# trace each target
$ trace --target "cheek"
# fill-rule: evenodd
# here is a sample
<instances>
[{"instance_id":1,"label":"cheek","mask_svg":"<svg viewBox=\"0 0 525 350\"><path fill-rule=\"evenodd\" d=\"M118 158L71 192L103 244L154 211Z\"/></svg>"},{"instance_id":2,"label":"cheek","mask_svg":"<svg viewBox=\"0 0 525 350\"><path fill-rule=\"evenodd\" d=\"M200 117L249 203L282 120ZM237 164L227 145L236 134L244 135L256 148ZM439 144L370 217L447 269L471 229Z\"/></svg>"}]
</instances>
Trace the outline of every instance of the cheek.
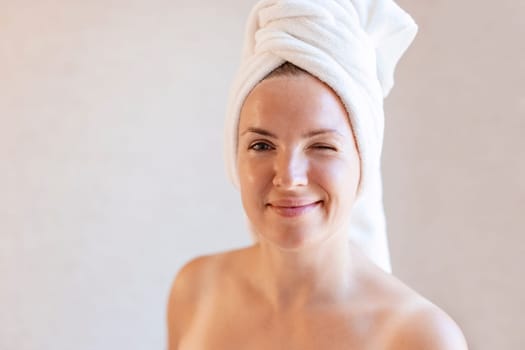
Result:
<instances>
[{"instance_id":1,"label":"cheek","mask_svg":"<svg viewBox=\"0 0 525 350\"><path fill-rule=\"evenodd\" d=\"M241 185L246 185L250 187L256 184L261 181L262 176L264 173L264 164L253 159L248 156L240 156L238 159L238 173Z\"/></svg>"},{"instance_id":2,"label":"cheek","mask_svg":"<svg viewBox=\"0 0 525 350\"><path fill-rule=\"evenodd\" d=\"M332 196L342 199L354 199L357 188L360 174L359 163L353 162L343 159L331 159L331 160L318 163L314 166L316 177L322 185Z\"/></svg>"},{"instance_id":3,"label":"cheek","mask_svg":"<svg viewBox=\"0 0 525 350\"><path fill-rule=\"evenodd\" d=\"M243 201L251 202L264 199L265 195L272 183L272 169L271 162L268 160L252 157L248 155L241 156L238 159L238 172L241 194Z\"/></svg>"}]
</instances>

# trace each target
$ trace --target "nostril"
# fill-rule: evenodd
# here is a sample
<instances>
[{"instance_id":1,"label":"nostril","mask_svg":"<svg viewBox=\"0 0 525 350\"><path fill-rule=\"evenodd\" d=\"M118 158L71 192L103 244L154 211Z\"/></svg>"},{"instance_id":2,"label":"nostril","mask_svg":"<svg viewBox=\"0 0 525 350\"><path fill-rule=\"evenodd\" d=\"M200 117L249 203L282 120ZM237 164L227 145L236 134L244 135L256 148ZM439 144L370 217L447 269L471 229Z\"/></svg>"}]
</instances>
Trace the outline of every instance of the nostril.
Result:
<instances>
[{"instance_id":1,"label":"nostril","mask_svg":"<svg viewBox=\"0 0 525 350\"><path fill-rule=\"evenodd\" d=\"M286 187L290 187L302 185L306 185L308 182L308 178L306 172L299 172L296 171L292 172L282 172L275 175L273 179L273 183L275 186Z\"/></svg>"}]
</instances>

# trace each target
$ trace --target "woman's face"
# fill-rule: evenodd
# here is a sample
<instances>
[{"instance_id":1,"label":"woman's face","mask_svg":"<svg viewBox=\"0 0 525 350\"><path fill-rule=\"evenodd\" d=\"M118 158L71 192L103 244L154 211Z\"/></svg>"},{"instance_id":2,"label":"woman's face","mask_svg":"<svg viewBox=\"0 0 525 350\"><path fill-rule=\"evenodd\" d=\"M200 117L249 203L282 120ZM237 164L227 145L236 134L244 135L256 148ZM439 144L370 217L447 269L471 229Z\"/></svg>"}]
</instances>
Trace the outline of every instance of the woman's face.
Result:
<instances>
[{"instance_id":1,"label":"woman's face","mask_svg":"<svg viewBox=\"0 0 525 350\"><path fill-rule=\"evenodd\" d=\"M302 74L297 76L283 76L267 79L258 84L247 97L241 111L238 132L237 160L243 206L253 229L259 237L283 249L297 249L323 240L348 227L351 210L354 202L360 174L359 156L345 108L336 94L326 85L310 75Z\"/></svg>"}]
</instances>

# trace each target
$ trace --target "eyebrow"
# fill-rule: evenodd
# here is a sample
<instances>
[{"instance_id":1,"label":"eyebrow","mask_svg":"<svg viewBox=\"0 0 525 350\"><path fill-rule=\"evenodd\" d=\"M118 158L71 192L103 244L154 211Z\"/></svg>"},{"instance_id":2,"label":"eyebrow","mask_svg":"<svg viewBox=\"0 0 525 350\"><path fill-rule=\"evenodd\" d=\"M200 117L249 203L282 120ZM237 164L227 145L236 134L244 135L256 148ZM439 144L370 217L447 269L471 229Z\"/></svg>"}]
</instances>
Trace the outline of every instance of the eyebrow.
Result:
<instances>
[{"instance_id":1,"label":"eyebrow","mask_svg":"<svg viewBox=\"0 0 525 350\"><path fill-rule=\"evenodd\" d=\"M250 127L241 133L241 137L242 136L248 133L254 133L274 138L276 138L278 137L274 134L264 129L260 128L252 127Z\"/></svg>"},{"instance_id":2,"label":"eyebrow","mask_svg":"<svg viewBox=\"0 0 525 350\"><path fill-rule=\"evenodd\" d=\"M340 137L344 137L339 131L335 129L323 128L322 129L318 129L310 131L302 135L305 138L310 138L319 135L323 134L334 133L340 136ZM269 131L261 128L251 127L248 128L240 134L242 136L249 132L258 134L274 138L277 138L277 136Z\"/></svg>"}]
</instances>

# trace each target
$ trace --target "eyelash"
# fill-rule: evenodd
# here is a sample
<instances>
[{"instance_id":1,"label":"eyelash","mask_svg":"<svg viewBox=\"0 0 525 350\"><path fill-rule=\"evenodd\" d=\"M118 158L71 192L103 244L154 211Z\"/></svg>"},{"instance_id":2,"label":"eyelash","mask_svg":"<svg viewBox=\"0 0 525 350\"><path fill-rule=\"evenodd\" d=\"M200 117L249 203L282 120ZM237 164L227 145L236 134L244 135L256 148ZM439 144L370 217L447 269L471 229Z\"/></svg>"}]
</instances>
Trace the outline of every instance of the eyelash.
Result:
<instances>
[{"instance_id":1,"label":"eyelash","mask_svg":"<svg viewBox=\"0 0 525 350\"><path fill-rule=\"evenodd\" d=\"M253 143L249 146L250 151L251 150L253 150L257 152L267 151L275 148L270 143L261 141L258 141ZM260 149L259 147L256 146L260 146L269 147L265 149Z\"/></svg>"},{"instance_id":2,"label":"eyelash","mask_svg":"<svg viewBox=\"0 0 525 350\"><path fill-rule=\"evenodd\" d=\"M333 146L325 144L314 144L312 147L323 150L326 150L337 151L337 148Z\"/></svg>"}]
</instances>

